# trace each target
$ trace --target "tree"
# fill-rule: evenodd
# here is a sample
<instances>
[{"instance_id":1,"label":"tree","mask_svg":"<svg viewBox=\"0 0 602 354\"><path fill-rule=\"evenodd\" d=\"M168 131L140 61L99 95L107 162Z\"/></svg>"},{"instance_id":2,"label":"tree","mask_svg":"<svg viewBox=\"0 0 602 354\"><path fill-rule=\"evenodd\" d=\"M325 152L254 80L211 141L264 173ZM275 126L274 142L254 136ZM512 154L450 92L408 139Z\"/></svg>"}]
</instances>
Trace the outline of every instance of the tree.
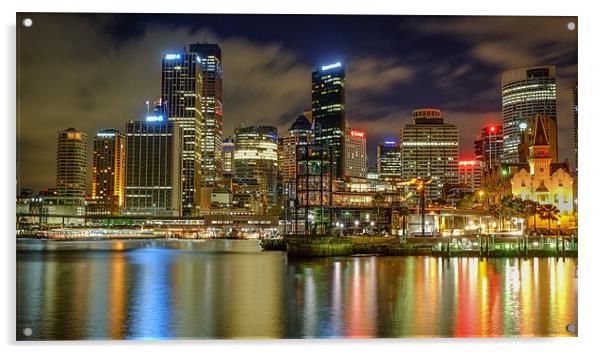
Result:
<instances>
[{"instance_id":1,"label":"tree","mask_svg":"<svg viewBox=\"0 0 602 354\"><path fill-rule=\"evenodd\" d=\"M502 207L502 215L509 220L509 228L511 228L511 219L514 215L518 215L522 214L523 210L522 211L523 205L523 200L519 197L512 195L507 195L501 198L500 203Z\"/></svg>"},{"instance_id":2,"label":"tree","mask_svg":"<svg viewBox=\"0 0 602 354\"><path fill-rule=\"evenodd\" d=\"M531 200L523 200L523 209L522 207L523 215L522 215L527 221L527 226L528 224L528 220L532 215L533 217L533 225L534 231L537 231L537 227L536 222L537 212L540 205L538 202Z\"/></svg>"},{"instance_id":3,"label":"tree","mask_svg":"<svg viewBox=\"0 0 602 354\"><path fill-rule=\"evenodd\" d=\"M554 221L559 219L560 210L554 205L552 204L542 204L538 209L537 213L540 217L540 218L544 220L548 220L548 231L551 231L551 221L554 220Z\"/></svg>"},{"instance_id":4,"label":"tree","mask_svg":"<svg viewBox=\"0 0 602 354\"><path fill-rule=\"evenodd\" d=\"M405 205L401 204L399 207L398 212L402 219L402 235L406 236L407 216L408 214L409 216L409 208Z\"/></svg>"},{"instance_id":5,"label":"tree","mask_svg":"<svg viewBox=\"0 0 602 354\"><path fill-rule=\"evenodd\" d=\"M382 193L378 192L373 196L372 200L372 204L375 209L376 209L377 213L376 222L377 226L378 234L380 234L380 210L381 208L384 204L384 196Z\"/></svg>"},{"instance_id":6,"label":"tree","mask_svg":"<svg viewBox=\"0 0 602 354\"><path fill-rule=\"evenodd\" d=\"M502 212L502 207L500 203L491 203L493 204L489 204L487 207L488 212L497 217L499 223L502 216L503 210ZM501 229L501 224L500 227Z\"/></svg>"},{"instance_id":7,"label":"tree","mask_svg":"<svg viewBox=\"0 0 602 354\"><path fill-rule=\"evenodd\" d=\"M471 209L474 207L475 199L475 195L473 194L469 195L465 195L458 203L457 207L461 209Z\"/></svg>"}]
</instances>

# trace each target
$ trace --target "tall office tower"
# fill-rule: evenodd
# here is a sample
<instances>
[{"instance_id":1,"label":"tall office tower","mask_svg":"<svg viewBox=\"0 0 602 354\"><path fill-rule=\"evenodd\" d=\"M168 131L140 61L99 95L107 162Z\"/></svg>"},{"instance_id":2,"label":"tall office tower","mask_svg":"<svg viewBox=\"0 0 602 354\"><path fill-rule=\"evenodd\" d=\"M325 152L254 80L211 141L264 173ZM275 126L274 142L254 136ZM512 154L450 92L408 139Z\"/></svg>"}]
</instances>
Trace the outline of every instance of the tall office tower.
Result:
<instances>
[{"instance_id":1,"label":"tall office tower","mask_svg":"<svg viewBox=\"0 0 602 354\"><path fill-rule=\"evenodd\" d=\"M124 134L114 129L104 129L97 132L94 141L93 164L92 189L92 198L96 200L100 208L100 213L104 215L119 215L125 200L125 159L126 139Z\"/></svg>"},{"instance_id":2,"label":"tall office tower","mask_svg":"<svg viewBox=\"0 0 602 354\"><path fill-rule=\"evenodd\" d=\"M84 198L86 190L87 143L87 135L74 128L69 128L58 133L57 146L57 167L56 174L57 178L56 182L57 192L59 197L69 197Z\"/></svg>"},{"instance_id":3,"label":"tall office tower","mask_svg":"<svg viewBox=\"0 0 602 354\"><path fill-rule=\"evenodd\" d=\"M234 161L235 179L243 192L249 193L255 195L260 201L263 213L267 213L271 211L276 204L277 198L278 151L278 143L277 128L269 126L240 126L235 129L235 142Z\"/></svg>"},{"instance_id":4,"label":"tall office tower","mask_svg":"<svg viewBox=\"0 0 602 354\"><path fill-rule=\"evenodd\" d=\"M223 146L222 152L223 158L222 156L223 166L223 178L232 178L234 175L234 164L233 160L235 147L235 140L231 137L227 137L229 138L224 139L222 146Z\"/></svg>"},{"instance_id":5,"label":"tall office tower","mask_svg":"<svg viewBox=\"0 0 602 354\"><path fill-rule=\"evenodd\" d=\"M502 110L504 145L504 150L502 162L512 163L527 162L528 156L528 146L532 138L535 115L539 113L543 116L546 132L550 141L550 151L553 163L557 161L558 157L557 130L556 69L554 65L544 65L515 69L502 74Z\"/></svg>"},{"instance_id":6,"label":"tall office tower","mask_svg":"<svg viewBox=\"0 0 602 354\"><path fill-rule=\"evenodd\" d=\"M573 116L574 128L573 126L574 134L574 161L575 167L574 169L575 175L578 175L578 102L577 83L575 83L573 89L572 95L573 99Z\"/></svg>"},{"instance_id":7,"label":"tall office tower","mask_svg":"<svg viewBox=\"0 0 602 354\"><path fill-rule=\"evenodd\" d=\"M454 124L444 123L442 111L438 109L426 108L414 110L412 114L415 124L406 124L401 133L402 179L409 180L416 178L427 180L431 178L432 182L427 188L427 197L431 199L441 198L444 184L458 184L459 138L459 130Z\"/></svg>"},{"instance_id":8,"label":"tall office tower","mask_svg":"<svg viewBox=\"0 0 602 354\"><path fill-rule=\"evenodd\" d=\"M502 125L490 125L482 128L480 134L474 144L474 158L478 161L481 168L485 168L486 167L490 169L495 166L500 164L503 152L503 142Z\"/></svg>"},{"instance_id":9,"label":"tall office tower","mask_svg":"<svg viewBox=\"0 0 602 354\"><path fill-rule=\"evenodd\" d=\"M460 160L459 163L459 183L464 185L471 189L473 192L481 186L482 171L479 165L479 162L475 160Z\"/></svg>"},{"instance_id":10,"label":"tall office tower","mask_svg":"<svg viewBox=\"0 0 602 354\"><path fill-rule=\"evenodd\" d=\"M290 183L296 178L296 171L297 147L300 145L305 145L311 142L312 135L311 122L303 115L299 115L288 131L289 135L278 139L278 163L279 177L283 184Z\"/></svg>"},{"instance_id":11,"label":"tall office tower","mask_svg":"<svg viewBox=\"0 0 602 354\"><path fill-rule=\"evenodd\" d=\"M122 213L126 215L175 216L181 215L182 197L181 189L184 182L182 175L186 171L182 169L182 149L184 129L177 121L169 121L160 115L146 117L145 121L129 121L126 125L126 170L125 207Z\"/></svg>"},{"instance_id":12,"label":"tall office tower","mask_svg":"<svg viewBox=\"0 0 602 354\"><path fill-rule=\"evenodd\" d=\"M223 106L222 102L223 92L223 71L221 65L221 50L218 44L204 43L197 43L189 45L189 52L197 54L200 60L202 75L202 87L201 108L202 112L201 127L201 186L215 186L218 182L223 172L222 150L223 124Z\"/></svg>"},{"instance_id":13,"label":"tall office tower","mask_svg":"<svg viewBox=\"0 0 602 354\"><path fill-rule=\"evenodd\" d=\"M379 144L377 147L377 166L376 164L378 177L381 180L389 181L401 178L402 171L401 158L401 151L399 143L392 139L386 139L383 144Z\"/></svg>"},{"instance_id":14,"label":"tall office tower","mask_svg":"<svg viewBox=\"0 0 602 354\"><path fill-rule=\"evenodd\" d=\"M58 133L57 145L56 168L57 204L63 205L67 207L73 207L72 209L68 208L62 210L73 211L73 214L83 214L84 198L86 191L87 147L87 135L74 128L69 128Z\"/></svg>"},{"instance_id":15,"label":"tall office tower","mask_svg":"<svg viewBox=\"0 0 602 354\"><path fill-rule=\"evenodd\" d=\"M312 116L315 129L314 130L315 142L319 144L323 142L325 146L331 146L334 154L333 168L335 177L342 178L345 174L345 139L346 133L345 110L345 90L344 86L345 76L345 71L343 65L339 62L322 66L312 73Z\"/></svg>"},{"instance_id":16,"label":"tall office tower","mask_svg":"<svg viewBox=\"0 0 602 354\"><path fill-rule=\"evenodd\" d=\"M365 130L353 129L348 129L345 139L345 155L344 159L345 165L345 176L354 177L366 178L367 172L366 134Z\"/></svg>"},{"instance_id":17,"label":"tall office tower","mask_svg":"<svg viewBox=\"0 0 602 354\"><path fill-rule=\"evenodd\" d=\"M164 54L162 61L162 89L161 93L164 115L168 120L179 124L182 128L182 154L181 159L182 173L181 208L182 216L192 216L196 208L200 203L201 181L201 154L202 114L201 98L202 94L202 80L201 59L194 53Z\"/></svg>"}]
</instances>

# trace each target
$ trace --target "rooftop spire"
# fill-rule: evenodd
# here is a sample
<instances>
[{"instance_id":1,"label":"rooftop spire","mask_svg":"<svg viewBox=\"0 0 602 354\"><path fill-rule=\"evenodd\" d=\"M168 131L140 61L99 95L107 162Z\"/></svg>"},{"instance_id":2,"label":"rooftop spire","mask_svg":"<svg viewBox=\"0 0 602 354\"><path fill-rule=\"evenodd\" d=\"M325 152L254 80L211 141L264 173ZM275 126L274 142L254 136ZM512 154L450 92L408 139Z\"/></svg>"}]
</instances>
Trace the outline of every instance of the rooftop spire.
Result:
<instances>
[{"instance_id":1,"label":"rooftop spire","mask_svg":"<svg viewBox=\"0 0 602 354\"><path fill-rule=\"evenodd\" d=\"M543 116L538 113L537 112L535 119L535 123L533 143L531 144L534 146L549 146L550 144L547 135L544 123L543 122Z\"/></svg>"}]
</instances>

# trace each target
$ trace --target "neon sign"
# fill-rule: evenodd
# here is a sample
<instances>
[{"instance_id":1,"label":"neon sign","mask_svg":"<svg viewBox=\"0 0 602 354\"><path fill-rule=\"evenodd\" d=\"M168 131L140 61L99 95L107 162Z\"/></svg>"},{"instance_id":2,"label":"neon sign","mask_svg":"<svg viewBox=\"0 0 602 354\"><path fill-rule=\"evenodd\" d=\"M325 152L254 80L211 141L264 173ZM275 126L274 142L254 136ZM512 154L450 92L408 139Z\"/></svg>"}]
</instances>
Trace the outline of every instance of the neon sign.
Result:
<instances>
[{"instance_id":1,"label":"neon sign","mask_svg":"<svg viewBox=\"0 0 602 354\"><path fill-rule=\"evenodd\" d=\"M393 140L386 140L383 142L387 145L394 145L397 143Z\"/></svg>"},{"instance_id":2,"label":"neon sign","mask_svg":"<svg viewBox=\"0 0 602 354\"><path fill-rule=\"evenodd\" d=\"M356 137L365 138L365 131L355 130L351 129L353 130L350 130L350 136Z\"/></svg>"},{"instance_id":3,"label":"neon sign","mask_svg":"<svg viewBox=\"0 0 602 354\"><path fill-rule=\"evenodd\" d=\"M322 66L321 65L321 70L324 71L339 67L341 67L341 63L339 62L331 64Z\"/></svg>"},{"instance_id":4,"label":"neon sign","mask_svg":"<svg viewBox=\"0 0 602 354\"><path fill-rule=\"evenodd\" d=\"M179 54L166 54L165 57L166 60L170 60L179 59L181 58L181 55Z\"/></svg>"},{"instance_id":5,"label":"neon sign","mask_svg":"<svg viewBox=\"0 0 602 354\"><path fill-rule=\"evenodd\" d=\"M100 132L95 135L98 137L114 137L115 135L115 133L102 132L102 133Z\"/></svg>"},{"instance_id":6,"label":"neon sign","mask_svg":"<svg viewBox=\"0 0 602 354\"><path fill-rule=\"evenodd\" d=\"M147 122L159 122L163 121L163 116L161 115L157 116L147 116L146 119Z\"/></svg>"},{"instance_id":7,"label":"neon sign","mask_svg":"<svg viewBox=\"0 0 602 354\"><path fill-rule=\"evenodd\" d=\"M459 165L462 166L474 166L478 163L476 161L472 160L465 160L463 161L459 161Z\"/></svg>"}]
</instances>

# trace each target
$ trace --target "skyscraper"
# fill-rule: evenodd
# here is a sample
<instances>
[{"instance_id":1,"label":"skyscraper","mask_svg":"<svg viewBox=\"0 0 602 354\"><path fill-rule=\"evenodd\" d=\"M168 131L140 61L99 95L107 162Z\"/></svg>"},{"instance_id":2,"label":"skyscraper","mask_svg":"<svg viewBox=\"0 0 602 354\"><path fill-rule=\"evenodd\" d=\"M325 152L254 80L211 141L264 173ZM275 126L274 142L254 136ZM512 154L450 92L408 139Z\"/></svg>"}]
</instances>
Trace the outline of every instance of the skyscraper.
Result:
<instances>
[{"instance_id":1,"label":"skyscraper","mask_svg":"<svg viewBox=\"0 0 602 354\"><path fill-rule=\"evenodd\" d=\"M95 199L100 206L102 215L119 215L121 209L124 205L125 197L125 159L126 139L124 134L114 129L104 129L97 132L94 141L93 166L92 187L92 198Z\"/></svg>"},{"instance_id":2,"label":"skyscraper","mask_svg":"<svg viewBox=\"0 0 602 354\"><path fill-rule=\"evenodd\" d=\"M366 141L366 133L364 130L354 129L348 129L345 139L345 155L344 159L345 165L345 176L365 178L367 174L367 164Z\"/></svg>"},{"instance_id":3,"label":"skyscraper","mask_svg":"<svg viewBox=\"0 0 602 354\"><path fill-rule=\"evenodd\" d=\"M575 83L573 87L572 97L573 99L573 121L574 125L573 129L574 137L574 161L575 167L574 169L575 175L578 175L578 94L577 83Z\"/></svg>"},{"instance_id":4,"label":"skyscraper","mask_svg":"<svg viewBox=\"0 0 602 354\"><path fill-rule=\"evenodd\" d=\"M458 184L459 138L459 130L454 124L444 123L442 111L434 108L415 109L412 113L414 124L406 124L401 133L402 178L407 181L416 178L425 180L432 179L432 183L427 188L427 197L433 199L441 198L444 184Z\"/></svg>"},{"instance_id":5,"label":"skyscraper","mask_svg":"<svg viewBox=\"0 0 602 354\"><path fill-rule=\"evenodd\" d=\"M240 126L235 129L235 143L234 160L235 180L243 192L252 194L261 200L262 210L266 214L276 205L277 197L278 151L277 137L277 128L269 126Z\"/></svg>"},{"instance_id":6,"label":"skyscraper","mask_svg":"<svg viewBox=\"0 0 602 354\"><path fill-rule=\"evenodd\" d=\"M56 204L67 207L62 209L67 213L74 214L83 214L84 202L84 198L86 191L87 149L87 135L74 128L69 128L58 133L57 144L56 167L56 181L57 193Z\"/></svg>"},{"instance_id":7,"label":"skyscraper","mask_svg":"<svg viewBox=\"0 0 602 354\"><path fill-rule=\"evenodd\" d=\"M512 163L526 162L528 158L528 146L533 132L534 118L537 113L542 115L547 134L550 141L550 153L553 162L557 161L558 157L557 131L556 74L556 68L552 65L544 65L515 69L502 74L502 110L504 146L503 162Z\"/></svg>"},{"instance_id":8,"label":"skyscraper","mask_svg":"<svg viewBox=\"0 0 602 354\"><path fill-rule=\"evenodd\" d=\"M345 70L343 65L339 62L322 66L312 73L312 116L315 127L315 140L319 145L322 141L327 146L331 146L334 151L334 156L333 167L335 177L342 178L345 174L345 137L346 133L345 110Z\"/></svg>"},{"instance_id":9,"label":"skyscraper","mask_svg":"<svg viewBox=\"0 0 602 354\"><path fill-rule=\"evenodd\" d=\"M376 164L378 179L388 181L401 178L402 171L401 158L401 151L399 143L392 139L386 139L383 144L379 144L377 147L377 166Z\"/></svg>"},{"instance_id":10,"label":"skyscraper","mask_svg":"<svg viewBox=\"0 0 602 354\"><path fill-rule=\"evenodd\" d=\"M202 124L202 80L201 59L194 53L164 54L162 61L162 88L161 95L163 107L165 117L170 121L178 123L182 128L183 132L181 136L182 141L181 160L182 172L181 209L183 216L191 216L200 202L201 172L201 146Z\"/></svg>"},{"instance_id":11,"label":"skyscraper","mask_svg":"<svg viewBox=\"0 0 602 354\"><path fill-rule=\"evenodd\" d=\"M482 128L479 136L474 144L474 158L478 161L481 168L491 168L501 162L503 151L503 142L502 125L491 125Z\"/></svg>"},{"instance_id":12,"label":"skyscraper","mask_svg":"<svg viewBox=\"0 0 602 354\"><path fill-rule=\"evenodd\" d=\"M210 187L217 184L223 172L222 150L223 122L223 106L222 102L223 92L223 71L221 65L221 50L218 44L204 43L197 43L189 45L189 52L197 54L200 60L200 65L202 73L202 87L201 108L202 112L201 127L201 185Z\"/></svg>"},{"instance_id":13,"label":"skyscraper","mask_svg":"<svg viewBox=\"0 0 602 354\"><path fill-rule=\"evenodd\" d=\"M297 146L307 144L311 142L312 135L311 124L307 118L303 115L299 115L289 129L288 132L288 136L278 138L278 164L279 176L283 184L289 182L295 179Z\"/></svg>"},{"instance_id":14,"label":"skyscraper","mask_svg":"<svg viewBox=\"0 0 602 354\"><path fill-rule=\"evenodd\" d=\"M222 172L224 178L232 178L234 175L234 159L233 161L235 146L235 140L231 137L227 137L229 138L224 139L222 146L223 146L222 152L223 170L223 174Z\"/></svg>"},{"instance_id":15,"label":"skyscraper","mask_svg":"<svg viewBox=\"0 0 602 354\"><path fill-rule=\"evenodd\" d=\"M129 121L126 125L126 169L125 208L122 214L131 215L154 215L177 216L181 215L182 199L181 189L183 182L182 173L187 171L182 169L182 140L183 129L177 121L169 121L161 115L147 117L145 121Z\"/></svg>"},{"instance_id":16,"label":"skyscraper","mask_svg":"<svg viewBox=\"0 0 602 354\"><path fill-rule=\"evenodd\" d=\"M471 189L473 192L481 186L481 179L482 175L480 167L478 161L474 160L460 160L459 163L459 183Z\"/></svg>"}]
</instances>

